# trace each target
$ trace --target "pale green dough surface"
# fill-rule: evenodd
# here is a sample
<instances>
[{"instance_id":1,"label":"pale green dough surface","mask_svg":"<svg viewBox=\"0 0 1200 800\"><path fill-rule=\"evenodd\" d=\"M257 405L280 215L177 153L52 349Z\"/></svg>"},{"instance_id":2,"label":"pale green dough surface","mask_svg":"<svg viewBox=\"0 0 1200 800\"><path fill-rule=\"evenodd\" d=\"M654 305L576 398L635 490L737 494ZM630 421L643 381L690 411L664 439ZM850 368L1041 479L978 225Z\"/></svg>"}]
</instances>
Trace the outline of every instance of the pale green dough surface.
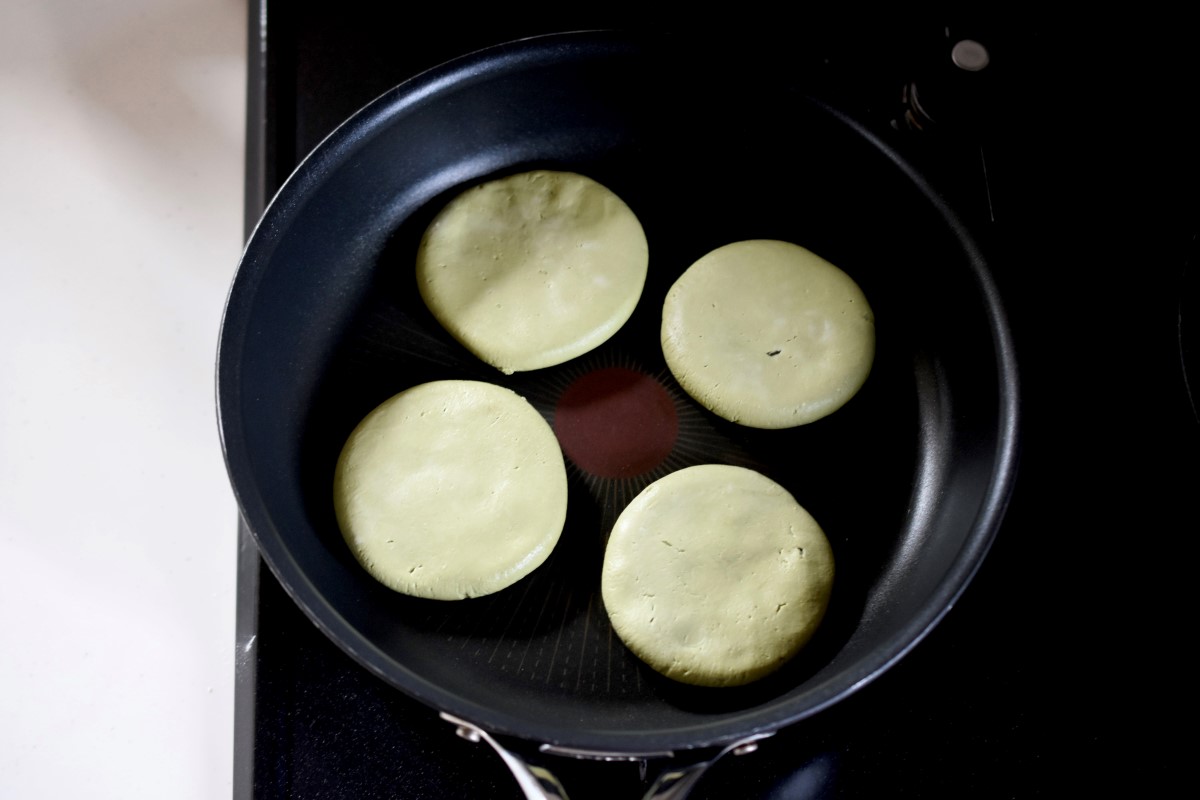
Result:
<instances>
[{"instance_id":1,"label":"pale green dough surface","mask_svg":"<svg viewBox=\"0 0 1200 800\"><path fill-rule=\"evenodd\" d=\"M748 240L720 247L698 260L673 284L664 301L661 342L668 366L684 390L698 402L725 419L754 428L779 429L809 423L840 409L862 386L870 373L875 351L875 315L859 287L846 273L803 247L776 240Z\"/></svg>"},{"instance_id":2,"label":"pale green dough surface","mask_svg":"<svg viewBox=\"0 0 1200 800\"><path fill-rule=\"evenodd\" d=\"M473 187L452 200L436 217L425 232L416 258L419 293L438 322L474 355L507 373L557 365L591 350L610 338L632 315L645 283L648 261L647 241L637 217L619 197L598 182L579 174L541 170L517 174Z\"/></svg>"},{"instance_id":3,"label":"pale green dough surface","mask_svg":"<svg viewBox=\"0 0 1200 800\"><path fill-rule=\"evenodd\" d=\"M818 524L783 487L753 470L723 465L701 465L677 471L651 484L621 513L607 545L602 574L602 597L615 631L633 653L659 672L681 682L706 686L733 686L759 679L783 665L811 638L825 613L832 587L834 569L832 549Z\"/></svg>"},{"instance_id":4,"label":"pale green dough surface","mask_svg":"<svg viewBox=\"0 0 1200 800\"><path fill-rule=\"evenodd\" d=\"M416 386L390 398L365 417L348 438L337 464L334 483L335 512L345 540L358 561L379 581L399 592L425 598L452 600L489 594L513 584L544 562L558 541L565 520L567 500L566 472L560 449L550 426L525 399L505 388L476 381L439 381Z\"/></svg>"}]
</instances>

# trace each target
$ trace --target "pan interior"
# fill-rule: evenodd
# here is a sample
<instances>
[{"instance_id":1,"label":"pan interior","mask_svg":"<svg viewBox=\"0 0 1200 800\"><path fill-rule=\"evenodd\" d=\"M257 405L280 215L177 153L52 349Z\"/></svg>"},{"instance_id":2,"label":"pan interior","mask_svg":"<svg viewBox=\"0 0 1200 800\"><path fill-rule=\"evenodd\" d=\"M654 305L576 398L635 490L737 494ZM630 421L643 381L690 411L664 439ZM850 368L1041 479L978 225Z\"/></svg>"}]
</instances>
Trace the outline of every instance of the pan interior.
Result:
<instances>
[{"instance_id":1,"label":"pan interior","mask_svg":"<svg viewBox=\"0 0 1200 800\"><path fill-rule=\"evenodd\" d=\"M997 347L994 310L970 246L934 199L879 144L826 109L772 82L704 68L704 59L601 35L524 42L455 63L393 90L337 131L284 187L250 243L232 291L222 336L218 391L223 437L234 487L265 558L304 610L349 653L383 678L430 703L494 729L564 745L626 751L705 744L799 719L842 696L887 666L933 624L970 575L989 538L1004 437L1002 348ZM634 468L610 469L584 452L569 461L570 502L565 534L548 562L517 585L490 597L451 603L408 598L381 587L358 566L340 537L331 503L333 467L346 435L380 401L414 384L448 377L490 381L524 394L554 425L581 391L622 382L642 387L647 403L616 410L633 426L649 424L654 442ZM673 684L639 663L614 637L599 598L599 575L606 532L621 509L644 485L672 470L698 463L731 463L755 468L787 487L824 527L836 554L837 579L828 617L814 641L784 670L747 688L714 690ZM508 376L478 361L447 335L424 307L414 285L414 255L423 228L450 195L488 178L538 167L586 173L615 191L639 215L650 245L650 276L631 320L601 348L560 366ZM669 375L658 343L662 299L672 283L696 258L722 244L756 237L801 243L855 277L875 310L878 340L874 370L861 392L833 416L798 429L762 432L722 421L691 402Z\"/></svg>"}]
</instances>

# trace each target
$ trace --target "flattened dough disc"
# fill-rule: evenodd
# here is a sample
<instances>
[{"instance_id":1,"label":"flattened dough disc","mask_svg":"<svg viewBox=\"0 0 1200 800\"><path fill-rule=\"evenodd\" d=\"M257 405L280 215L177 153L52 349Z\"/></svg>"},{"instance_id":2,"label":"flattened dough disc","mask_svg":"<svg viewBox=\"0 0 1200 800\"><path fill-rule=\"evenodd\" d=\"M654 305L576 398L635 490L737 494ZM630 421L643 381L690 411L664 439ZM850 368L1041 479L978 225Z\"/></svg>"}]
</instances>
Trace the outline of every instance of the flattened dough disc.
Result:
<instances>
[{"instance_id":1,"label":"flattened dough disc","mask_svg":"<svg viewBox=\"0 0 1200 800\"><path fill-rule=\"evenodd\" d=\"M631 316L644 286L648 262L647 241L637 217L619 197L598 182L573 172L533 171L502 178L468 189L449 203L425 231L417 256L418 287L424 301L438 322L474 355L507 373L557 365L591 350L611 337Z\"/></svg>"},{"instance_id":2,"label":"flattened dough disc","mask_svg":"<svg viewBox=\"0 0 1200 800\"><path fill-rule=\"evenodd\" d=\"M664 303L661 337L666 362L683 389L702 405L725 419L751 427L778 430L812 422L840 408L860 389L870 372L875 350L875 318L861 290L847 274L802 246L776 240L749 240L726 245L705 255L689 268L669 290Z\"/></svg>"},{"instance_id":3,"label":"flattened dough disc","mask_svg":"<svg viewBox=\"0 0 1200 800\"><path fill-rule=\"evenodd\" d=\"M783 487L751 469L724 465L701 465L674 472L646 487L619 517L608 542L602 572L602 596L614 629L631 651L656 670L677 681L704 686L732 686L751 682L781 667L810 639L824 615L831 591L834 567L831 547L817 523Z\"/></svg>"},{"instance_id":4,"label":"flattened dough disc","mask_svg":"<svg viewBox=\"0 0 1200 800\"><path fill-rule=\"evenodd\" d=\"M556 545L565 521L567 498L566 474L561 451L549 425L529 403L509 389L477 381L440 381L422 384L395 395L368 414L352 432L338 460L334 484L335 511L342 533L353 554L373 577L396 591L425 598L448 600L486 595L511 585L542 564Z\"/></svg>"}]
</instances>

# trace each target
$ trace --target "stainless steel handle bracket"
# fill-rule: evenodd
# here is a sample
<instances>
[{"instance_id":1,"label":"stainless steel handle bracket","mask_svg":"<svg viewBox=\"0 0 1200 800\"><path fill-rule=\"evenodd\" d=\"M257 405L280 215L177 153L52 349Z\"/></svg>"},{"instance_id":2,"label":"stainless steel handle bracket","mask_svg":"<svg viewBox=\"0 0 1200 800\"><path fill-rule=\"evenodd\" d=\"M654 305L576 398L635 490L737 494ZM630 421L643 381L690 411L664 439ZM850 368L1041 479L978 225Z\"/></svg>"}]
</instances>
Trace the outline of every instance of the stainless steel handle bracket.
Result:
<instances>
[{"instance_id":1,"label":"stainless steel handle bracket","mask_svg":"<svg viewBox=\"0 0 1200 800\"><path fill-rule=\"evenodd\" d=\"M560 781L546 768L529 764L525 759L506 748L482 728L442 711L440 717L456 726L456 733L462 738L472 742L484 741L500 756L518 783L527 800L569 800ZM726 755L746 755L757 750L759 741L774 735L774 730L749 735L728 744L710 758L685 766L668 766L658 776L641 800L683 800L708 768ZM539 747L539 752L576 758L607 761L640 761L644 778L647 758L674 758L672 750L637 754L581 750L544 744Z\"/></svg>"},{"instance_id":2,"label":"stainless steel handle bracket","mask_svg":"<svg viewBox=\"0 0 1200 800\"><path fill-rule=\"evenodd\" d=\"M567 800L567 795L561 784L555 776L547 770L529 764L523 759L498 743L493 737L481 728L471 723L441 711L441 718L455 725L457 735L468 741L475 742L484 741L496 751L517 781L527 800Z\"/></svg>"}]
</instances>

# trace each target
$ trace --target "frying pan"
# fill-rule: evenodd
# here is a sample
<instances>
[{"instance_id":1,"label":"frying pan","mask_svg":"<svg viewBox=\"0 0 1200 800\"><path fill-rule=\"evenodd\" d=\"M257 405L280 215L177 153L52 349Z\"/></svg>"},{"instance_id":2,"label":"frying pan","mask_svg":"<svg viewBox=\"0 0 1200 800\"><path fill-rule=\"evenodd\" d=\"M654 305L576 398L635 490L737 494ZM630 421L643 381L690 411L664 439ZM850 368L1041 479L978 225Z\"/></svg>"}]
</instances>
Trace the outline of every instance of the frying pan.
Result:
<instances>
[{"instance_id":1,"label":"frying pan","mask_svg":"<svg viewBox=\"0 0 1200 800\"><path fill-rule=\"evenodd\" d=\"M786 80L741 70L681 44L605 32L541 37L485 50L425 73L381 96L337 129L304 161L274 198L248 243L229 294L219 342L217 392L220 429L229 475L245 522L274 574L311 621L365 668L480 735L541 744L552 751L635 757L747 742L816 713L873 680L914 646L948 610L974 575L997 530L1014 479L1018 431L1016 365L1005 316L982 254L961 220L921 175L878 138L837 111L788 87ZM355 562L339 534L331 502L333 468L344 439L363 415L390 395L424 381L453 378L490 381L517 390L554 423L564 394L597 373L653 382L669 400L670 448L660 462L615 474L569 458L570 506L562 539L548 562L515 586L487 597L450 603L401 596L379 585ZM822 524L834 549L838 575L828 614L813 642L781 671L745 688L710 689L674 684L645 667L613 635L597 592L605 537L620 509L653 479L683 466L711 462L751 466L784 485ZM452 195L486 179L538 167L587 173L619 194L641 219L650 245L649 277L633 318L604 346L558 367L507 376L472 357L437 325L416 292L413 258L424 226ZM873 372L859 394L830 418L785 431L754 430L725 422L696 405L671 379L658 344L662 297L679 274L704 253L729 242L757 238L792 240L840 266L861 285L876 314L878 344Z\"/></svg>"}]
</instances>

